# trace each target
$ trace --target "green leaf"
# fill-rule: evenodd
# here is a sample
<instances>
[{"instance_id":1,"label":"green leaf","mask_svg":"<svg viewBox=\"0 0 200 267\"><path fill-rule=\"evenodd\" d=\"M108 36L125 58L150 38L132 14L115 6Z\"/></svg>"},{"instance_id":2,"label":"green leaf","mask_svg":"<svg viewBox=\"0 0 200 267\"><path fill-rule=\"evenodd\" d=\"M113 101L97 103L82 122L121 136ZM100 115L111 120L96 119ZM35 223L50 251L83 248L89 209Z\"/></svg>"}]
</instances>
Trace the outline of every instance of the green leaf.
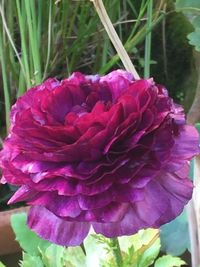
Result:
<instances>
[{"instance_id":1,"label":"green leaf","mask_svg":"<svg viewBox=\"0 0 200 267\"><path fill-rule=\"evenodd\" d=\"M128 236L118 237L121 249L125 252L128 252L128 248L132 246L134 246L135 251L136 250L140 250L139 249L144 246L149 246L149 244L156 235L156 238L158 234L158 230L157 229L153 229L149 228L149 229L137 231L139 232L131 236Z\"/></svg>"},{"instance_id":2,"label":"green leaf","mask_svg":"<svg viewBox=\"0 0 200 267\"><path fill-rule=\"evenodd\" d=\"M176 10L178 11L182 11L185 16L186 16L193 26L194 27L194 31L191 33L187 35L188 41L189 39L189 44L190 44L194 46L196 50L200 52L200 10L200 1L192 0L177 0L176 3Z\"/></svg>"},{"instance_id":3,"label":"green leaf","mask_svg":"<svg viewBox=\"0 0 200 267\"><path fill-rule=\"evenodd\" d=\"M99 237L99 235L88 235L84 242L84 246L86 254L86 256L84 253L82 248L80 247L68 247L65 253L65 257L68 263L69 263L74 267L92 267L96 266L100 267L103 261L107 262L109 260L110 254L108 254L108 250L106 250L107 246L105 243L102 243L97 240L101 239L97 237Z\"/></svg>"},{"instance_id":4,"label":"green leaf","mask_svg":"<svg viewBox=\"0 0 200 267\"><path fill-rule=\"evenodd\" d=\"M154 262L158 255L160 250L160 244L159 231L155 229L147 229L145 230L141 230L136 234L132 236L128 237L123 237L119 238L120 246L122 250L123 251L130 254L130 253L133 255L129 255L129 259L130 265L127 266L147 267L151 265ZM132 245L133 249L130 249ZM127 257L126 255L125 258Z\"/></svg>"},{"instance_id":5,"label":"green leaf","mask_svg":"<svg viewBox=\"0 0 200 267\"><path fill-rule=\"evenodd\" d=\"M177 257L174 257L170 255L166 255L161 257L157 260L156 261L154 267L179 267L186 264L184 261Z\"/></svg>"},{"instance_id":6,"label":"green leaf","mask_svg":"<svg viewBox=\"0 0 200 267\"><path fill-rule=\"evenodd\" d=\"M189 44L193 45L198 52L200 52L200 28L196 28L195 31L187 35L187 37L189 40Z\"/></svg>"},{"instance_id":7,"label":"green leaf","mask_svg":"<svg viewBox=\"0 0 200 267\"><path fill-rule=\"evenodd\" d=\"M195 125L199 133L200 133L200 123L196 123Z\"/></svg>"},{"instance_id":8,"label":"green leaf","mask_svg":"<svg viewBox=\"0 0 200 267\"><path fill-rule=\"evenodd\" d=\"M62 267L67 266L64 261L65 261L65 252L66 248L61 246L51 244L53 245L48 246L45 251L40 251L42 258L42 262L44 263L45 267Z\"/></svg>"},{"instance_id":9,"label":"green leaf","mask_svg":"<svg viewBox=\"0 0 200 267\"><path fill-rule=\"evenodd\" d=\"M0 267L6 267L1 261L0 263Z\"/></svg>"},{"instance_id":10,"label":"green leaf","mask_svg":"<svg viewBox=\"0 0 200 267\"><path fill-rule=\"evenodd\" d=\"M23 259L20 263L20 266L23 267L34 267L32 266L39 267L46 267L43 263L40 257L39 256L35 256L25 253L23 253Z\"/></svg>"},{"instance_id":11,"label":"green leaf","mask_svg":"<svg viewBox=\"0 0 200 267\"><path fill-rule=\"evenodd\" d=\"M27 217L26 213L18 213L20 214L16 214L12 215L11 220L11 224L14 232L16 236L16 240L17 240L24 251L31 255L39 255L39 251L38 248L43 249L44 249L51 245L52 244L45 240L43 240L39 237L32 231L30 230L26 224Z\"/></svg>"},{"instance_id":12,"label":"green leaf","mask_svg":"<svg viewBox=\"0 0 200 267\"><path fill-rule=\"evenodd\" d=\"M110 255L108 254L108 250L106 250L107 246L105 243L102 243L98 242L96 238L93 237L95 236L89 235L87 239L84 241L84 245L87 257L86 258L86 262L88 267L99 266L101 266L103 260L106 261L108 260ZM105 239L106 241L106 238Z\"/></svg>"},{"instance_id":13,"label":"green leaf","mask_svg":"<svg viewBox=\"0 0 200 267\"><path fill-rule=\"evenodd\" d=\"M65 257L67 264L66 266L79 267L90 267L87 265L86 258L86 257L81 247L69 247L66 251ZM93 250L95 254L96 247L93 247ZM71 266L69 265L70 263L71 265Z\"/></svg>"},{"instance_id":14,"label":"green leaf","mask_svg":"<svg viewBox=\"0 0 200 267\"><path fill-rule=\"evenodd\" d=\"M160 251L160 246L161 248L159 236L156 233L155 235L150 241L147 245L143 245L139 252L141 252L141 254L139 254L137 265L139 267L147 267L154 263L154 262L158 255Z\"/></svg>"},{"instance_id":15,"label":"green leaf","mask_svg":"<svg viewBox=\"0 0 200 267\"><path fill-rule=\"evenodd\" d=\"M188 228L187 215L185 209L181 215L180 215L174 220L169 223L168 223L161 227L160 237L161 239L161 250L165 252L173 255L176 256L180 255L184 253L186 249L190 250L190 243L189 239ZM183 232L184 234L184 240L183 237Z\"/></svg>"},{"instance_id":16,"label":"green leaf","mask_svg":"<svg viewBox=\"0 0 200 267\"><path fill-rule=\"evenodd\" d=\"M176 3L176 8L177 10L185 8L195 8L199 9L198 8L200 9L200 1L194 0L177 0Z\"/></svg>"}]
</instances>

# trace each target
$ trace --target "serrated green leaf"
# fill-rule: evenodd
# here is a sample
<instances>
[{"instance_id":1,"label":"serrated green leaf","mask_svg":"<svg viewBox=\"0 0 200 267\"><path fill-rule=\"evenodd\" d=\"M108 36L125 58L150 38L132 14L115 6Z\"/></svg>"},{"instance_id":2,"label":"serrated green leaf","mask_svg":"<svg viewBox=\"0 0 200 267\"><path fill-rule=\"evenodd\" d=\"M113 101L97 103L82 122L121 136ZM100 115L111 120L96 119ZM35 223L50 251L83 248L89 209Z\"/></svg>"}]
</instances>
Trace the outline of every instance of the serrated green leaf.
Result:
<instances>
[{"instance_id":1,"label":"serrated green leaf","mask_svg":"<svg viewBox=\"0 0 200 267\"><path fill-rule=\"evenodd\" d=\"M154 262L158 255L160 250L160 246L159 231L155 229L147 229L145 230L141 230L136 234L132 236L128 237L123 237L119 238L120 248L121 246L122 252L123 251L129 254L131 246L133 247L131 257L129 256L131 264L130 266L144 267L148 267L149 266Z\"/></svg>"},{"instance_id":2,"label":"serrated green leaf","mask_svg":"<svg viewBox=\"0 0 200 267\"><path fill-rule=\"evenodd\" d=\"M135 251L139 250L142 247L147 246L148 248L149 244L155 236L159 239L158 234L158 230L149 228L150 229L142 230L138 231L138 233L131 236L128 236L118 237L121 249L125 252L128 252L128 248L129 248L132 246L134 246Z\"/></svg>"},{"instance_id":3,"label":"serrated green leaf","mask_svg":"<svg viewBox=\"0 0 200 267\"><path fill-rule=\"evenodd\" d=\"M69 247L65 252L65 258L67 262L66 266L81 267L100 267L103 261L105 262L110 259L106 249L106 244L103 244L97 241L99 240L92 235L88 235L88 236L84 241L84 246L86 254L86 256L84 253L82 248L80 247Z\"/></svg>"},{"instance_id":4,"label":"serrated green leaf","mask_svg":"<svg viewBox=\"0 0 200 267\"><path fill-rule=\"evenodd\" d=\"M26 213L20 213L18 214L13 214L11 217L11 222L12 228L16 236L16 240L17 240L24 251L31 255L39 255L39 251L38 248L43 249L45 249L52 244L45 240L43 240L39 237L32 231L30 230L26 224L27 217Z\"/></svg>"},{"instance_id":5,"label":"serrated green leaf","mask_svg":"<svg viewBox=\"0 0 200 267\"><path fill-rule=\"evenodd\" d=\"M186 264L183 260L177 257L174 257L170 255L167 255L163 256L156 260L154 267L179 267Z\"/></svg>"},{"instance_id":6,"label":"serrated green leaf","mask_svg":"<svg viewBox=\"0 0 200 267\"><path fill-rule=\"evenodd\" d=\"M1 261L0 263L0 267L6 267Z\"/></svg>"},{"instance_id":7,"label":"serrated green leaf","mask_svg":"<svg viewBox=\"0 0 200 267\"><path fill-rule=\"evenodd\" d=\"M138 267L147 267L153 264L155 260L158 256L160 249L160 241L158 240L157 239L153 245L152 245L142 253L138 259L138 264L137 262Z\"/></svg>"},{"instance_id":8,"label":"serrated green leaf","mask_svg":"<svg viewBox=\"0 0 200 267\"><path fill-rule=\"evenodd\" d=\"M140 267L146 267L150 266L154 262L158 255L160 251L160 246L161 248L159 236L158 230L156 234L156 231L154 236L147 245L143 245L139 251L140 252L139 256L137 260L137 266Z\"/></svg>"},{"instance_id":9,"label":"serrated green leaf","mask_svg":"<svg viewBox=\"0 0 200 267\"><path fill-rule=\"evenodd\" d=\"M87 265L86 258L85 254L84 254L82 249L80 248L82 247L69 247L66 251L65 255L65 259L68 264L67 266L71 266L69 264L74 267L88 267ZM95 247L94 247L93 250L95 254Z\"/></svg>"},{"instance_id":10,"label":"serrated green leaf","mask_svg":"<svg viewBox=\"0 0 200 267\"><path fill-rule=\"evenodd\" d=\"M106 250L106 244L102 243L99 243L96 238L93 237L95 236L89 235L84 242L84 245L87 257L86 256L86 261L87 267L92 267L101 266L102 260L106 261L109 257L109 255Z\"/></svg>"},{"instance_id":11,"label":"serrated green leaf","mask_svg":"<svg viewBox=\"0 0 200 267\"><path fill-rule=\"evenodd\" d=\"M191 22L194 28L194 32L191 33L187 35L188 41L189 39L189 44L193 45L197 51L200 51L200 38L199 40L200 34L200 16L193 16L193 19L192 17Z\"/></svg>"},{"instance_id":12,"label":"serrated green leaf","mask_svg":"<svg viewBox=\"0 0 200 267\"><path fill-rule=\"evenodd\" d=\"M23 259L20 263L20 267L45 267L40 257L39 256L35 256L25 253L23 253Z\"/></svg>"},{"instance_id":13,"label":"serrated green leaf","mask_svg":"<svg viewBox=\"0 0 200 267\"><path fill-rule=\"evenodd\" d=\"M47 247L45 251L40 250L41 255L42 259L42 263L43 262L45 267L62 267L66 266L64 260L65 262L65 252L66 248L64 247L52 244L48 247Z\"/></svg>"},{"instance_id":14,"label":"serrated green leaf","mask_svg":"<svg viewBox=\"0 0 200 267\"><path fill-rule=\"evenodd\" d=\"M193 26L194 27L194 31L191 33L187 35L188 41L189 39L189 44L193 45L197 51L200 51L200 9L200 1L192 0L177 0L176 3L176 10L178 11L182 11L185 16L186 14L186 16Z\"/></svg>"},{"instance_id":15,"label":"serrated green leaf","mask_svg":"<svg viewBox=\"0 0 200 267\"><path fill-rule=\"evenodd\" d=\"M192 24L194 27L195 28L200 28L200 16L194 16L192 20L191 19Z\"/></svg>"},{"instance_id":16,"label":"serrated green leaf","mask_svg":"<svg viewBox=\"0 0 200 267\"><path fill-rule=\"evenodd\" d=\"M181 215L180 215L174 220L169 223L166 224L161 227L160 237L161 239L161 250L165 252L173 255L176 256L180 255L184 253L186 249L190 250L190 242L189 238L188 229L187 215L185 209ZM183 237L183 232L184 234L184 240Z\"/></svg>"},{"instance_id":17,"label":"serrated green leaf","mask_svg":"<svg viewBox=\"0 0 200 267\"><path fill-rule=\"evenodd\" d=\"M200 28L196 28L195 31L187 35L188 41L189 39L189 44L193 45L194 47L195 45L195 49L200 52Z\"/></svg>"}]
</instances>

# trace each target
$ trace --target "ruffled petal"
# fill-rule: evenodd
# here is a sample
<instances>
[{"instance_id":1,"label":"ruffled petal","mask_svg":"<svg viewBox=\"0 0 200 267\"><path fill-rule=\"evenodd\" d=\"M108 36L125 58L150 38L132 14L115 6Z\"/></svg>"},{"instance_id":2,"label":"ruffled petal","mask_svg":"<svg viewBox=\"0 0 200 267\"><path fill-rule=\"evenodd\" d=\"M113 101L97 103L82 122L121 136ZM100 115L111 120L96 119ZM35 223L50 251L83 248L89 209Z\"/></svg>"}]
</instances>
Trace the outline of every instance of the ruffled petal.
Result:
<instances>
[{"instance_id":1,"label":"ruffled petal","mask_svg":"<svg viewBox=\"0 0 200 267\"><path fill-rule=\"evenodd\" d=\"M41 206L36 206L30 208L28 216L28 226L34 231L42 238L59 245L66 246L79 246L87 235L90 228L90 224L86 222L72 222L66 221L56 216L45 208Z\"/></svg>"},{"instance_id":2,"label":"ruffled petal","mask_svg":"<svg viewBox=\"0 0 200 267\"><path fill-rule=\"evenodd\" d=\"M185 125L179 127L177 136L175 136L175 144L172 151L173 154L173 158L180 159L185 159L189 160L190 159L195 155L199 154L200 153L199 144L199 136L198 132L193 126L189 125Z\"/></svg>"},{"instance_id":3,"label":"ruffled petal","mask_svg":"<svg viewBox=\"0 0 200 267\"><path fill-rule=\"evenodd\" d=\"M122 220L117 222L103 223L95 222L97 223L91 223L96 233L99 233L111 238L124 235L131 235L137 232L138 230L148 228L148 227L157 228L173 219L181 213L184 207L192 196L192 182L187 178L182 178L187 176L185 166L183 166L182 171L177 172L176 174L171 173L160 173L154 180L150 182L145 186L144 193L144 199L136 202L130 206L127 212Z\"/></svg>"}]
</instances>

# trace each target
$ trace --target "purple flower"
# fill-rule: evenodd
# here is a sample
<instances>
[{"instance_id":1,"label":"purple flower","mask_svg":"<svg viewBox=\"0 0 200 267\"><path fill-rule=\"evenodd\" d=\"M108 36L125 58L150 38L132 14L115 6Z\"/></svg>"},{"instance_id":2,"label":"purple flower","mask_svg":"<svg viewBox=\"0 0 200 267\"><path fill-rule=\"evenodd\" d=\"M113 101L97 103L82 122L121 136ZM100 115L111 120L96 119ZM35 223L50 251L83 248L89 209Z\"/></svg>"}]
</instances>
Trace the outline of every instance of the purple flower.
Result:
<instances>
[{"instance_id":1,"label":"purple flower","mask_svg":"<svg viewBox=\"0 0 200 267\"><path fill-rule=\"evenodd\" d=\"M42 84L31 89L18 99L11 112L11 128L0 156L0 161L3 172L2 181L21 186L10 200L10 203L25 201L31 206L28 217L28 225L40 236L58 244L72 246L80 244L87 235L91 225L96 233L100 233L108 237L115 237L123 235L132 235L142 228L157 227L172 220L182 211L184 206L192 196L192 184L188 177L188 161L195 155L199 153L198 134L193 126L186 125L183 109L169 98L166 89L160 85L156 85L152 79L135 81L130 73L118 69L103 77L96 76L85 76L80 73L75 73L70 77L59 82L55 79L49 79Z\"/></svg>"}]
</instances>

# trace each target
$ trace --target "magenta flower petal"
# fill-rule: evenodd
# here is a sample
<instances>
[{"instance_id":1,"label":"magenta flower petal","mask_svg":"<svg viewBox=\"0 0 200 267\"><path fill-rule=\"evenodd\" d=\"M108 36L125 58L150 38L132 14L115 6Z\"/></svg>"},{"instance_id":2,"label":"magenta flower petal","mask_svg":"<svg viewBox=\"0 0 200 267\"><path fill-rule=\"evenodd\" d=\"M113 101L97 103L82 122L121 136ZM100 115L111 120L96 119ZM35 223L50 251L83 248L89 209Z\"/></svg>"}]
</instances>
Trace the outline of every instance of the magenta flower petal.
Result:
<instances>
[{"instance_id":1,"label":"magenta flower petal","mask_svg":"<svg viewBox=\"0 0 200 267\"><path fill-rule=\"evenodd\" d=\"M77 246L81 244L88 233L90 228L90 224L86 222L72 222L66 221L56 216L45 208L41 206L35 206L30 209L28 217L28 226L33 230L41 237L54 243L65 246Z\"/></svg>"},{"instance_id":2,"label":"magenta flower petal","mask_svg":"<svg viewBox=\"0 0 200 267\"><path fill-rule=\"evenodd\" d=\"M168 222L182 212L182 205L187 204L188 200L192 195L192 188L193 190L192 182L187 178L182 178L176 174L164 173L166 174L161 174L154 180L146 185L144 191L144 199L140 201L136 201L134 204L130 205L128 210L122 220L117 222L103 223L97 223L99 222L92 223L94 229L96 233L100 233L107 237L112 238L119 236L127 235L131 235L141 229L151 227L157 228L161 225Z\"/></svg>"},{"instance_id":3,"label":"magenta flower petal","mask_svg":"<svg viewBox=\"0 0 200 267\"><path fill-rule=\"evenodd\" d=\"M42 237L57 244L72 246L78 245L85 239L91 224L97 233L101 233L108 237L114 237L133 234L140 229L150 227L158 227L176 217L182 210L192 196L192 184L188 177L189 173L188 162L191 158L199 153L199 137L195 127L186 124L184 113L182 107L174 103L163 86L157 84L151 79L134 80L131 74L125 71L118 70L101 77L97 75L84 75L77 72L68 78L61 81L54 79L49 79L42 84L31 89L17 100L11 111L11 126L9 134L0 153L0 164L3 174L2 181L21 186L8 203L25 201L32 206L28 218L28 223L31 228Z\"/></svg>"}]
</instances>

